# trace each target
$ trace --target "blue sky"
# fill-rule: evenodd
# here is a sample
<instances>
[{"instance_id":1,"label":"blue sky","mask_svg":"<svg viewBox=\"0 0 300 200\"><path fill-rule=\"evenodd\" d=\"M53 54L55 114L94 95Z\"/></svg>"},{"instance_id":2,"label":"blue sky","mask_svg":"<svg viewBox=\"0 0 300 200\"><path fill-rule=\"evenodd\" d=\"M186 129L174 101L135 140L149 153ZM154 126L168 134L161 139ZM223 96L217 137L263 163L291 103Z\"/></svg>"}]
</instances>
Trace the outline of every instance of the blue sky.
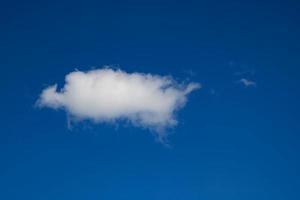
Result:
<instances>
[{"instance_id":1,"label":"blue sky","mask_svg":"<svg viewBox=\"0 0 300 200\"><path fill-rule=\"evenodd\" d=\"M299 53L300 40L299 14L300 4L296 1L193 1L122 1L118 2L90 1L64 1L17 1L3 2L0 11L0 63L2 75L0 81L1 94L0 103L1 114L0 139L0 199L60 200L67 199L111 199L151 200L156 199L217 199L239 200L244 199L300 199L299 126L300 105ZM34 106L43 88L56 83L63 88L65 75L77 69L84 71L99 68L105 65L116 66L129 73L139 72L172 76L180 82L200 82L203 87L189 95L187 105L177 113L178 125L169 131L170 148L156 141L151 131L124 124L113 125L105 123L97 124L87 121L75 123L71 131L67 126L66 114L63 110L39 109ZM256 82L256 86L247 87L239 82L243 78Z\"/></svg>"}]
</instances>

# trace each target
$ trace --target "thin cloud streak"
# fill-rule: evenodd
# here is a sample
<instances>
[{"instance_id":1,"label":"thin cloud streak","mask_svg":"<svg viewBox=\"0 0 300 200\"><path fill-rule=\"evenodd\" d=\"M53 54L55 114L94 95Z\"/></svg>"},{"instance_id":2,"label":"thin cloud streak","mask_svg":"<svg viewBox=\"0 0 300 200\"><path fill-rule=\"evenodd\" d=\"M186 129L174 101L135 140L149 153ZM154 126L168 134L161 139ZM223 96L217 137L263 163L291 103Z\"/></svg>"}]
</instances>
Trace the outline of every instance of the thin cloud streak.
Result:
<instances>
[{"instance_id":1,"label":"thin cloud streak","mask_svg":"<svg viewBox=\"0 0 300 200\"><path fill-rule=\"evenodd\" d=\"M241 83L246 87L250 87L251 86L255 87L256 86L256 82L249 80L245 78L242 78L238 81Z\"/></svg>"}]
</instances>

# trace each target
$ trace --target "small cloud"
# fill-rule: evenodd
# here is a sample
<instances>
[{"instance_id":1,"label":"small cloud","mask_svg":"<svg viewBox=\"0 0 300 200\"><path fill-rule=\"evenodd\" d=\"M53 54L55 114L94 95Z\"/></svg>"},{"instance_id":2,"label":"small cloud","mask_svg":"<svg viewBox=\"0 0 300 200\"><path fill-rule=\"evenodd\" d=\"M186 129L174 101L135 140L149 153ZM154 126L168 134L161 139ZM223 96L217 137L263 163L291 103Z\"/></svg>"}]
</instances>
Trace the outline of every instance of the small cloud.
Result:
<instances>
[{"instance_id":1,"label":"small cloud","mask_svg":"<svg viewBox=\"0 0 300 200\"><path fill-rule=\"evenodd\" d=\"M243 84L244 84L245 87L251 87L251 86L255 87L256 86L256 82L249 80L245 78L242 78L238 81Z\"/></svg>"},{"instance_id":2,"label":"small cloud","mask_svg":"<svg viewBox=\"0 0 300 200\"><path fill-rule=\"evenodd\" d=\"M116 123L120 121L128 121L134 126L147 128L156 131L157 135L160 139L165 137L166 135L164 130L169 127L173 127L178 123L174 113L186 104L188 94L202 86L198 83L179 84L172 77L151 74L135 73L128 73L119 69L103 68L101 69L96 69L85 72L77 70L66 75L64 88L58 89L56 84L49 86L42 91L37 102L37 106L64 110L71 119L78 121L87 119L97 123Z\"/></svg>"}]
</instances>

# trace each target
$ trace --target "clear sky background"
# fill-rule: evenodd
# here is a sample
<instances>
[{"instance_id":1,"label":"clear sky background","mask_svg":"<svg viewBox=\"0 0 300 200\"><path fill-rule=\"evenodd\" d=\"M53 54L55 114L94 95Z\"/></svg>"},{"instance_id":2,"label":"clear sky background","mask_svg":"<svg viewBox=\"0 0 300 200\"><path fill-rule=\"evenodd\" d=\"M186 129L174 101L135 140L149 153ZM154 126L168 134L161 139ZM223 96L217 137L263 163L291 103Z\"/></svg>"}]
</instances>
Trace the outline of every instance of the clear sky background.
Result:
<instances>
[{"instance_id":1,"label":"clear sky background","mask_svg":"<svg viewBox=\"0 0 300 200\"><path fill-rule=\"evenodd\" d=\"M296 1L234 1L119 1L32 1L2 1L0 8L0 62L1 72L0 87L1 91L0 106L0 199L7 200L79 200L128 199L133 200L176 199L197 200L244 200L249 199L300 200L299 124L300 114L299 68L300 39L300 3ZM192 93L189 97L187 105L177 115L179 123L169 134L170 148L158 143L149 131L125 125L116 126L86 122L75 124L72 130L67 129L66 112L47 109L38 109L33 106L42 90L53 83L64 84L64 76L75 69L87 70L112 65L128 72L141 72L173 76L176 80L201 82L203 88ZM247 87L238 81L242 78L256 82L256 87Z\"/></svg>"}]
</instances>

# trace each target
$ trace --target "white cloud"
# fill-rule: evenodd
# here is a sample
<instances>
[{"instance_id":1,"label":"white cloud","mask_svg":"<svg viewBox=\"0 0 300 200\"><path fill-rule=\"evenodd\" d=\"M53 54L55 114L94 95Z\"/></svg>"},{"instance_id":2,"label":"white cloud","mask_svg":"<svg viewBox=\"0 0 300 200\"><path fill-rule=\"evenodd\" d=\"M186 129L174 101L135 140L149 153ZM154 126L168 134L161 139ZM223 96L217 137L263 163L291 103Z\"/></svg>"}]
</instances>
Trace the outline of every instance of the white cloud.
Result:
<instances>
[{"instance_id":1,"label":"white cloud","mask_svg":"<svg viewBox=\"0 0 300 200\"><path fill-rule=\"evenodd\" d=\"M243 78L242 78L238 81L241 82L243 84L245 84L243 85L247 87L252 86L256 86L256 82Z\"/></svg>"},{"instance_id":2,"label":"white cloud","mask_svg":"<svg viewBox=\"0 0 300 200\"><path fill-rule=\"evenodd\" d=\"M78 120L91 120L96 123L109 122L116 122L120 120L128 121L135 126L148 128L157 131L159 137L164 137L165 132L159 131L176 125L177 121L173 113L184 106L187 100L187 95L194 90L200 88L200 84L196 83L180 84L175 81L171 77L139 73L128 73L124 71L105 68L84 72L80 71L75 71L66 75L65 80L65 84L63 88L58 90L57 85L53 85L43 90L37 102L39 106L65 110L69 116Z\"/></svg>"}]
</instances>

